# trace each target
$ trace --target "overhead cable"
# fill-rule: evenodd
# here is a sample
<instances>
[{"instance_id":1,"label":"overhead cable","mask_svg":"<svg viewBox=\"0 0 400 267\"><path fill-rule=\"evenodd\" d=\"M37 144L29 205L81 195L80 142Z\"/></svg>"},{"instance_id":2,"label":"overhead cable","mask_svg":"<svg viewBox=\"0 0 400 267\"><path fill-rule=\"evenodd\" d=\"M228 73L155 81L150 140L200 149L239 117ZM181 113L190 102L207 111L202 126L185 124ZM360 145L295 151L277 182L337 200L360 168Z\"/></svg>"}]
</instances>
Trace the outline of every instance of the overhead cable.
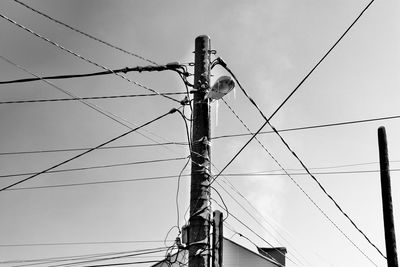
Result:
<instances>
[{"instance_id":1,"label":"overhead cable","mask_svg":"<svg viewBox=\"0 0 400 267\"><path fill-rule=\"evenodd\" d=\"M130 83L157 94L163 97L179 103L180 103L180 101L171 97L167 95L163 95L157 91L151 88L145 86L137 82L132 80L125 76L119 73L115 73L109 68L84 57L83 56L78 54L51 40L37 33L23 25L0 13L0 17L4 19L22 29L47 42L68 53L78 58L102 69L106 71L110 71L111 72L115 75L129 82Z\"/></svg>"},{"instance_id":2,"label":"overhead cable","mask_svg":"<svg viewBox=\"0 0 400 267\"><path fill-rule=\"evenodd\" d=\"M17 3L24 6L25 7L36 13L41 15L54 22L72 30L89 38L106 45L110 47L125 53L143 60L155 65L159 65L157 63L151 60L132 52L128 51L110 43L102 40L89 34L77 29L73 27L54 18L53 18L46 14L40 11L35 9L20 1L16 0L13 0Z\"/></svg>"},{"instance_id":3,"label":"overhead cable","mask_svg":"<svg viewBox=\"0 0 400 267\"><path fill-rule=\"evenodd\" d=\"M89 100L110 99L132 98L138 97L142 97L159 96L159 94L151 93L149 94L135 94L121 95L99 96L82 97L78 98L68 98L46 99L41 99L23 100L1 101L0 100L0 104L14 104L35 103L51 102L72 101ZM188 93L184 92L177 92L175 93L169 92L165 93L160 93L163 95L185 95Z\"/></svg>"},{"instance_id":4,"label":"overhead cable","mask_svg":"<svg viewBox=\"0 0 400 267\"><path fill-rule=\"evenodd\" d=\"M81 261L77 261L70 263L66 263L55 265L50 265L49 267L69 266L79 264L84 264L102 261L116 260L119 259L130 258L138 256L153 254L161 252L163 252L167 249L165 247L161 247L161 248L143 250L142 252L137 252L125 255L116 256L94 259Z\"/></svg>"},{"instance_id":5,"label":"overhead cable","mask_svg":"<svg viewBox=\"0 0 400 267\"><path fill-rule=\"evenodd\" d=\"M124 241L102 241L80 242L64 242L42 243L30 243L4 244L0 244L0 247L25 247L44 246L66 246L87 245L100 245L121 244L127 244L148 243L161 243L164 241L162 240L128 240ZM172 241L174 240L169 240ZM132 252L131 250L130 253Z\"/></svg>"},{"instance_id":6,"label":"overhead cable","mask_svg":"<svg viewBox=\"0 0 400 267\"><path fill-rule=\"evenodd\" d=\"M97 146L83 152L73 157L61 162L46 169L21 180L5 187L1 188L0 191L3 191L22 183L26 181L34 178L42 174L52 170L65 164L83 156L97 149L117 140L129 134L142 128L171 114L175 112L176 110L177 109L173 109L168 112L160 116L156 117L156 118L137 127L124 133L109 140Z\"/></svg>"},{"instance_id":7,"label":"overhead cable","mask_svg":"<svg viewBox=\"0 0 400 267\"><path fill-rule=\"evenodd\" d=\"M145 164L154 163L166 162L182 160L187 159L187 157L181 157L179 158L172 158L158 159L143 161L139 161L123 163L110 164L104 165L92 166L73 168L64 169L48 171L47 170L46 174L57 173L69 172L74 171L90 170L97 169L110 168L126 166ZM0 175L0 178L6 178L22 176L32 175L36 173L37 172L27 172L29 173L24 173L8 174Z\"/></svg>"},{"instance_id":8,"label":"overhead cable","mask_svg":"<svg viewBox=\"0 0 400 267\"><path fill-rule=\"evenodd\" d=\"M33 154L42 153L66 152L81 151L89 149L91 149L87 147L83 148L75 148L59 149L39 150L27 151L5 152L0 152L0 156L9 155ZM99 150L115 149L130 148L152 147L157 146L178 145L182 145L186 146L187 144L188 143L180 142L165 142L165 143L143 144L127 145L111 146L107 146L99 148Z\"/></svg>"},{"instance_id":9,"label":"overhead cable","mask_svg":"<svg viewBox=\"0 0 400 267\"><path fill-rule=\"evenodd\" d=\"M7 62L17 68L37 78L39 78L44 82L54 88L66 94L72 98L77 100L94 110L116 122L128 128L129 129L133 129L133 123L130 122L125 119L120 117L116 115L115 114L103 109L97 105L93 103L87 101L79 97L67 90L62 88L47 80L40 77L32 72L21 66L17 64L5 57L0 55L0 59L1 59ZM160 143L158 142L152 138L138 131L138 135L139 134L152 141L156 143ZM166 149L170 150L169 148Z\"/></svg>"},{"instance_id":10,"label":"overhead cable","mask_svg":"<svg viewBox=\"0 0 400 267\"><path fill-rule=\"evenodd\" d=\"M220 60L220 64L231 74L238 84L242 91L249 100L257 109L265 120L265 122L261 128L254 134L250 140L254 139L255 137L267 123L273 130L277 134L288 149L292 153L302 166L318 185L339 210L350 222L362 235L368 242L371 245L377 250L380 255L386 259L386 257L378 248L355 223L343 210L340 206L330 194L328 194L326 190L317 179L313 176L305 165L300 159L297 155L289 146L279 133L277 129L270 124L270 120L299 88L312 73L329 54L343 38L358 20L362 15L370 6L375 0L372 0L363 10L351 25L347 29L342 35L314 67L303 79L298 85L272 114L271 116L267 118L255 102L247 93L234 74L227 66L226 63ZM370 258L356 246L361 253L365 256L372 262ZM352 241L348 239L354 245L355 245ZM247 146L249 142L244 145ZM243 150L241 148L240 152Z\"/></svg>"},{"instance_id":11,"label":"overhead cable","mask_svg":"<svg viewBox=\"0 0 400 267\"><path fill-rule=\"evenodd\" d=\"M337 225L322 209L311 197L300 185L297 181L294 180L288 172L272 153L267 149L257 137L255 137L255 139L262 148L269 156L280 168L284 173L284 175L288 176L291 180L300 190L313 204L341 233L357 248L358 248L352 240L340 229ZM249 128L234 110L224 99L223 101L225 104L235 116L249 132L251 132ZM243 206L239 204L239 207L240 205L243 209ZM252 215L251 218L255 219ZM230 195L227 191L228 195Z\"/></svg>"},{"instance_id":12,"label":"overhead cable","mask_svg":"<svg viewBox=\"0 0 400 267\"><path fill-rule=\"evenodd\" d=\"M396 116L391 116L376 118L367 119L351 121L341 122L334 123L328 124L315 125L292 128L280 129L276 131L280 132L287 132L305 130L312 129L345 125L353 124L370 122L384 120L396 119L400 118L400 115L394 115ZM68 148L66 149L52 149L42 150L5 152L0 152L0 156L5 155L32 154L37 153L43 153L64 152L85 150L89 148ZM144 144L130 145L112 146L99 148L102 149L114 149L127 148L144 147L172 145L189 145L185 142L164 142L166 143ZM215 140L233 137L247 136L255 134L253 133L232 134L215 136L210 139ZM261 131L258 135L265 134L270 134L275 132L273 131ZM89 98L79 98L82 99L91 99ZM76 99L67 99L70 100L78 100ZM150 95L156 95L155 93Z\"/></svg>"},{"instance_id":13,"label":"overhead cable","mask_svg":"<svg viewBox=\"0 0 400 267\"><path fill-rule=\"evenodd\" d=\"M385 120L395 119L399 119L400 115L396 115L394 116L390 116L367 119L349 121L333 123L307 126L298 127L282 129L279 129L276 131L281 132L287 132L313 129L331 127L340 126L354 124L371 122ZM247 136L253 135L255 133L243 133L241 134L231 134L212 137L213 140L224 138L236 137ZM274 131L261 131L258 135L274 133Z\"/></svg>"},{"instance_id":14,"label":"overhead cable","mask_svg":"<svg viewBox=\"0 0 400 267\"><path fill-rule=\"evenodd\" d=\"M262 130L275 115L283 106L293 95L310 76L325 59L344 37L355 24L364 13L371 5L375 0L372 0L362 11L349 27L345 31L341 36L316 64L308 73L297 85L293 90L286 98L261 126L252 136L242 147L232 158L225 166L220 173L215 176L214 179L218 178L218 177L237 157L248 145ZM220 57L219 60L219 64L224 67L234 76L234 75L226 65ZM256 103L250 98L248 99L254 104ZM238 84L241 88L241 85L238 81ZM257 106L256 104L258 110L261 111Z\"/></svg>"},{"instance_id":15,"label":"overhead cable","mask_svg":"<svg viewBox=\"0 0 400 267\"><path fill-rule=\"evenodd\" d=\"M49 80L57 80L64 79L79 78L88 77L99 76L118 73L123 73L125 74L129 72L149 72L170 70L175 71L179 73L185 73L178 70L183 67L183 66L178 63L171 63L164 65L150 66L146 66L128 67L117 69L91 73L79 74L61 75L51 76L47 76L35 78L28 78L12 80L4 81L0 81L0 85L3 84L24 83L28 82L39 81L44 79Z\"/></svg>"}]
</instances>

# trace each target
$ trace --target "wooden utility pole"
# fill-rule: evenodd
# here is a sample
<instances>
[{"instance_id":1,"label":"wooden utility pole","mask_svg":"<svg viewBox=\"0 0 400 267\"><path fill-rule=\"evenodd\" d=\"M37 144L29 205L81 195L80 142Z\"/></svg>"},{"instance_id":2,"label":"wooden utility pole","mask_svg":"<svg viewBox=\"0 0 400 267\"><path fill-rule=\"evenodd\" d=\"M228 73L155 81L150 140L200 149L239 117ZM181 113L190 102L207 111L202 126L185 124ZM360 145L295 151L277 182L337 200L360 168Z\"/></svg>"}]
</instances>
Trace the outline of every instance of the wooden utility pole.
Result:
<instances>
[{"instance_id":1,"label":"wooden utility pole","mask_svg":"<svg viewBox=\"0 0 400 267\"><path fill-rule=\"evenodd\" d=\"M212 267L222 267L223 265L223 213L217 210L213 212L213 218L212 249Z\"/></svg>"},{"instance_id":2,"label":"wooden utility pole","mask_svg":"<svg viewBox=\"0 0 400 267\"><path fill-rule=\"evenodd\" d=\"M384 127L378 127L378 135L379 153L380 163L381 185L383 212L385 234L386 250L388 267L398 267L398 263L396 246L395 231L394 225L393 210L391 190L388 153L387 143L386 132Z\"/></svg>"},{"instance_id":3,"label":"wooden utility pole","mask_svg":"<svg viewBox=\"0 0 400 267\"><path fill-rule=\"evenodd\" d=\"M191 156L192 161L191 170L190 212L189 225L189 267L209 267L210 259L210 209L209 205L210 197L210 150L210 100L205 98L207 91L210 87L210 52L211 48L209 36L198 36L195 40L195 58L194 81L193 112Z\"/></svg>"}]
</instances>

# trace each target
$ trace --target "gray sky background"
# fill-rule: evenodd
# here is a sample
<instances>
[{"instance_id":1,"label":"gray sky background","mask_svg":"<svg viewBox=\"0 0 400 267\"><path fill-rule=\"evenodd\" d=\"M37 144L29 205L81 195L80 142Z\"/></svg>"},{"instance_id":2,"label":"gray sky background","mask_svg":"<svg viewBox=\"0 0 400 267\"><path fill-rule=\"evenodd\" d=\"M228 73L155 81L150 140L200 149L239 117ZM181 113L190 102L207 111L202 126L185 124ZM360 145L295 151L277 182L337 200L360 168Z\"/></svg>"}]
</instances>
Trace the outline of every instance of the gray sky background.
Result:
<instances>
[{"instance_id":1,"label":"gray sky background","mask_svg":"<svg viewBox=\"0 0 400 267\"><path fill-rule=\"evenodd\" d=\"M324 0L240 1L64 1L37 0L24 2L34 8L96 37L161 64L176 61L183 63L193 62L194 38L205 33L211 37L212 48L225 60L250 95L267 115L271 114L341 35L369 1ZM176 176L169 179L36 189L0 191L0 265L17 266L9 261L114 252L161 247L169 229L177 224L176 203L177 177L185 164L185 160L41 175L14 188L142 178L170 175ZM309 176L293 176L294 180L351 241L347 240L321 213L288 176L244 176L220 177L215 187L225 201L229 211L265 239L260 239L231 216L226 221L225 236L253 250L255 245L236 234L241 233L260 246L285 246L288 250L288 266L385 266L385 261L338 211ZM400 67L400 3L393 0L376 0L348 34L270 122L280 129L400 115L399 105ZM127 128L77 101L21 104L0 104L0 153L8 152L93 147L124 132ZM383 124L387 129L391 169L398 169L400 158L400 125L398 119L384 121L281 133L283 137L309 168L316 172L378 170L377 128ZM316 174L317 178L334 198L380 250L385 252L379 173L356 174ZM8 22L0 19L0 54L38 76L95 72L101 69L69 54ZM109 68L143 66L149 63L106 46L57 24L12 1L1 1L0 13L86 58ZM185 157L189 154L187 146L172 145L140 148L113 149L96 151L65 165L61 169ZM134 124L140 125L176 107L176 103L159 96L98 100L90 102ZM51 82L80 97L144 93L149 92L114 75ZM144 136L134 133L110 145L154 144L148 137L158 142L182 142L187 140L183 119L175 113L145 128ZM75 155L79 152L0 155L0 175L41 171ZM257 142L252 142L226 170L226 174L270 171L280 169ZM61 98L69 97L43 81L22 84L0 85L0 101ZM128 73L128 78L160 92L183 92L185 88L178 76L172 72L156 73ZM212 136L248 132L223 102L212 104ZM212 146L213 173L217 173L248 140L249 136L214 140ZM256 132L264 120L241 92L237 89L225 99L251 130ZM302 172L299 164L274 134L263 134L258 138L273 156L290 172ZM186 222L189 192L189 178L185 175L180 183L179 200L180 227ZM25 78L31 75L0 59L0 81ZM397 172L392 172L392 187L397 235L400 235L400 183ZM44 246L11 246L18 245L72 242L111 242L115 241L158 241L154 242ZM3 187L27 176L0 178ZM220 209L221 199L213 191L212 209ZM219 66L213 70L212 81L227 73ZM255 222L224 190L228 192L260 222ZM258 213L231 187L229 182L257 209ZM124 261L161 259L157 256L147 258L129 258ZM174 239L179 233L174 227L167 239Z\"/></svg>"}]
</instances>

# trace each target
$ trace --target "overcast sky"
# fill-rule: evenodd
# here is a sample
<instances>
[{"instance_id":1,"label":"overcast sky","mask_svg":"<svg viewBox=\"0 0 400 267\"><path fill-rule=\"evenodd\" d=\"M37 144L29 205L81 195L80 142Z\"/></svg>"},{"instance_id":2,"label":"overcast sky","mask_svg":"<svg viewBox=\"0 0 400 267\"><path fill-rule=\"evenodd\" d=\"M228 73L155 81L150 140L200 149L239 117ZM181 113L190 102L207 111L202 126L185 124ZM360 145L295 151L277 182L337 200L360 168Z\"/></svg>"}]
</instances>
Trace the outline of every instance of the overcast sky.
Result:
<instances>
[{"instance_id":1,"label":"overcast sky","mask_svg":"<svg viewBox=\"0 0 400 267\"><path fill-rule=\"evenodd\" d=\"M162 64L176 61L186 64L192 74L194 39L199 35L209 35L216 55L224 59L249 94L268 117L274 111L344 32L370 1L339 0L179 1L36 0L24 2L33 8L93 36L142 57L135 57L59 25L14 1L1 1L0 13L37 33L87 59L83 60L1 18L0 23L0 81L40 76L88 73L103 70L87 61L112 69L151 65L150 61ZM179 232L175 226L183 227L186 220L190 185L189 168L184 169L178 194L179 224L176 201L178 176L184 167L189 151L188 146L159 144L187 141L185 126L179 114L172 114L147 126L141 134L134 132L109 146L156 144L152 146L109 149L94 151L59 168L66 169L140 162L123 166L43 174L12 188L25 190L8 190L0 192L0 266L22 265L17 261L159 248L171 244ZM226 237L249 248L276 246L288 248L287 266L386 266L385 260L345 218L308 175L285 176L266 150L290 173L303 173L302 167L275 134L267 133L257 136L264 148L255 139L224 172L214 185L233 215L227 217L224 233ZM399 116L400 60L400 2L393 0L376 0L339 44L272 119L271 123L279 129L309 126L394 116ZM39 172L76 155L82 151L44 152L50 150L94 147L127 131L127 126L141 125L180 105L162 96L87 100L118 119L120 123L78 101L0 104L0 186L4 187L29 176L3 176ZM356 224L385 255L385 248L379 172L347 173L354 171L379 170L377 132L379 126L386 126L391 169L398 169L400 160L400 129L399 118L381 121L295 131L282 132L282 136L324 187ZM115 75L51 81L52 85L42 81L0 85L0 101L70 98L65 92L81 97L152 93L143 87L162 93L185 92L185 86L175 72L126 73L129 82ZM249 132L222 101L212 104L212 137ZM251 131L256 132L265 121L239 89L224 99ZM214 139L212 143L213 174L217 174L251 136ZM400 235L400 183L397 171L391 173L396 232ZM171 176L171 178L31 189L37 187L160 177ZM124 258L123 262L158 260L165 252L144 257ZM212 209L224 209L219 195L212 190ZM212 81L228 73L219 66L212 70ZM249 176L245 174L271 172L276 175ZM43 151L40 153L10 154L10 152ZM42 266L56 265L64 262L46 262ZM117 242L97 244L76 244L90 242ZM149 163L142 162L165 159L172 160ZM181 101L184 95L172 95Z\"/></svg>"}]
</instances>

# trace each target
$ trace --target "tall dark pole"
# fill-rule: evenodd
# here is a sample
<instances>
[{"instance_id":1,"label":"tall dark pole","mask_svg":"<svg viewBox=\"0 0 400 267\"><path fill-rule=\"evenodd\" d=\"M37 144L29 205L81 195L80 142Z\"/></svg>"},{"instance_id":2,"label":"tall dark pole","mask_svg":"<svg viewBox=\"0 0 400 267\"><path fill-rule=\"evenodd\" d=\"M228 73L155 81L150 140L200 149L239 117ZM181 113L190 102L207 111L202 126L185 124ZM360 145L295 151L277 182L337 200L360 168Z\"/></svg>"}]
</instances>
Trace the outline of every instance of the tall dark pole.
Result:
<instances>
[{"instance_id":1,"label":"tall dark pole","mask_svg":"<svg viewBox=\"0 0 400 267\"><path fill-rule=\"evenodd\" d=\"M191 170L190 212L189 225L189 267L208 267L210 260L209 246L210 242L210 209L209 205L210 195L210 187L209 189L210 177L210 108L209 99L205 99L205 95L210 86L210 38L207 36L198 36L195 41L195 48L194 91L193 113L191 157L192 161Z\"/></svg>"},{"instance_id":2,"label":"tall dark pole","mask_svg":"<svg viewBox=\"0 0 400 267\"><path fill-rule=\"evenodd\" d=\"M379 153L380 163L381 185L382 200L383 208L383 213L385 233L386 250L388 267L398 267L398 263L396 246L395 231L394 225L393 210L391 190L388 153L387 143L386 132L384 127L378 127L378 135Z\"/></svg>"},{"instance_id":3,"label":"tall dark pole","mask_svg":"<svg viewBox=\"0 0 400 267\"><path fill-rule=\"evenodd\" d=\"M212 267L222 267L223 265L223 213L217 210L213 212L213 218L212 249Z\"/></svg>"}]
</instances>

